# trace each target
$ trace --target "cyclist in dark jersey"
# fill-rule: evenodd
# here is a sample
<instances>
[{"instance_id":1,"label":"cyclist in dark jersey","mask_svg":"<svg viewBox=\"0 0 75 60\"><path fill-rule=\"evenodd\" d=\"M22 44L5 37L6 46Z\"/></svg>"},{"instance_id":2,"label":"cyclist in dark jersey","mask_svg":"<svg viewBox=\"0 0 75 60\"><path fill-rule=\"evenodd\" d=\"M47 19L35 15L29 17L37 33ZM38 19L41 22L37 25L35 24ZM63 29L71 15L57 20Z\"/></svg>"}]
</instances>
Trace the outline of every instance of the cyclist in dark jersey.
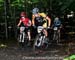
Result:
<instances>
[{"instance_id":1,"label":"cyclist in dark jersey","mask_svg":"<svg viewBox=\"0 0 75 60\"><path fill-rule=\"evenodd\" d=\"M32 22L33 26L37 26L35 27L39 26L43 26L45 28L50 27L51 23L51 19L44 13L39 13L39 10L35 9L34 7L33 11L32 20ZM48 35L48 33L46 29L43 30L45 33L46 38ZM48 25L47 27L47 22L45 21L48 21ZM34 12L34 8L35 10ZM45 23L45 24L44 25L44 23Z\"/></svg>"},{"instance_id":2,"label":"cyclist in dark jersey","mask_svg":"<svg viewBox=\"0 0 75 60\"><path fill-rule=\"evenodd\" d=\"M58 33L57 36L58 34L58 40L57 38L58 42L56 43L60 42L60 32L62 25L60 20L58 16L56 17L55 18L53 24L53 28L54 32ZM53 39L54 41L55 37L53 37ZM56 32L56 31L57 31L58 32Z\"/></svg>"},{"instance_id":3,"label":"cyclist in dark jersey","mask_svg":"<svg viewBox=\"0 0 75 60\"><path fill-rule=\"evenodd\" d=\"M51 23L51 19L44 13L39 13L39 10L35 8L34 8L32 12L33 13L32 16L32 23L34 27L37 27L42 26L44 28L43 31L45 35L46 39L48 37L48 33L46 28L49 27L50 27ZM38 50L40 51L36 51L36 53L42 52L42 50ZM48 22L48 27L47 24L47 20Z\"/></svg>"}]
</instances>

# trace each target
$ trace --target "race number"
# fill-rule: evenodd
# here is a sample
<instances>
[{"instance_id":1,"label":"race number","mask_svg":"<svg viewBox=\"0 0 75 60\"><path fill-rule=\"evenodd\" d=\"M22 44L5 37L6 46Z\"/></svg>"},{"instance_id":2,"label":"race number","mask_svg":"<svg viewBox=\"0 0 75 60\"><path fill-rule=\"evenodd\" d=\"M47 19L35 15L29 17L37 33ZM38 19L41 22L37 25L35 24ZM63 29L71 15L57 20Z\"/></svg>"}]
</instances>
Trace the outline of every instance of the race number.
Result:
<instances>
[{"instance_id":1,"label":"race number","mask_svg":"<svg viewBox=\"0 0 75 60\"><path fill-rule=\"evenodd\" d=\"M55 27L54 26L54 30L57 30L59 28Z\"/></svg>"}]
</instances>

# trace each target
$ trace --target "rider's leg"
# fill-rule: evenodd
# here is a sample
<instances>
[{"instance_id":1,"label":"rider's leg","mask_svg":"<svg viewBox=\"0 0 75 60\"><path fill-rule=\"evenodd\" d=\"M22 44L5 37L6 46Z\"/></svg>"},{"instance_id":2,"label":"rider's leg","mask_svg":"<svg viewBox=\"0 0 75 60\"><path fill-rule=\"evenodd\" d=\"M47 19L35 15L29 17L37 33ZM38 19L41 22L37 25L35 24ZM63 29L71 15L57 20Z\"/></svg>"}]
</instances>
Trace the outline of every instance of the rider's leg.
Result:
<instances>
[{"instance_id":1,"label":"rider's leg","mask_svg":"<svg viewBox=\"0 0 75 60\"><path fill-rule=\"evenodd\" d=\"M19 42L21 42L22 37L22 33L20 33L20 37Z\"/></svg>"},{"instance_id":2,"label":"rider's leg","mask_svg":"<svg viewBox=\"0 0 75 60\"><path fill-rule=\"evenodd\" d=\"M24 29L25 31L25 27L21 26L23 27L20 27L20 41L23 42L24 42L24 38L25 34Z\"/></svg>"},{"instance_id":3,"label":"rider's leg","mask_svg":"<svg viewBox=\"0 0 75 60\"><path fill-rule=\"evenodd\" d=\"M23 41L22 40L22 27L20 27L20 37L19 42Z\"/></svg>"},{"instance_id":4,"label":"rider's leg","mask_svg":"<svg viewBox=\"0 0 75 60\"><path fill-rule=\"evenodd\" d=\"M60 28L58 31L58 39L59 41L57 42L60 42Z\"/></svg>"},{"instance_id":5,"label":"rider's leg","mask_svg":"<svg viewBox=\"0 0 75 60\"><path fill-rule=\"evenodd\" d=\"M25 33L26 32L22 32L23 34L22 44L23 42L24 44Z\"/></svg>"},{"instance_id":6,"label":"rider's leg","mask_svg":"<svg viewBox=\"0 0 75 60\"><path fill-rule=\"evenodd\" d=\"M55 40L56 33L55 29L53 35L53 40Z\"/></svg>"},{"instance_id":7,"label":"rider's leg","mask_svg":"<svg viewBox=\"0 0 75 60\"><path fill-rule=\"evenodd\" d=\"M22 47L22 35L21 26L20 28L20 32L19 39L18 43L19 41L19 47Z\"/></svg>"},{"instance_id":8,"label":"rider's leg","mask_svg":"<svg viewBox=\"0 0 75 60\"><path fill-rule=\"evenodd\" d=\"M43 29L45 36L48 37L48 33L46 29Z\"/></svg>"},{"instance_id":9,"label":"rider's leg","mask_svg":"<svg viewBox=\"0 0 75 60\"><path fill-rule=\"evenodd\" d=\"M32 45L31 44L31 35L29 30L27 33L28 35L29 40L28 38L29 42L28 40L28 46Z\"/></svg>"},{"instance_id":10,"label":"rider's leg","mask_svg":"<svg viewBox=\"0 0 75 60\"><path fill-rule=\"evenodd\" d=\"M20 27L20 41L19 42L22 47L24 46L24 40L25 32L24 31L25 27Z\"/></svg>"},{"instance_id":11,"label":"rider's leg","mask_svg":"<svg viewBox=\"0 0 75 60\"><path fill-rule=\"evenodd\" d=\"M22 41L21 43L22 39L21 41L22 37L22 32L20 30L19 42L19 46L22 47Z\"/></svg>"},{"instance_id":12,"label":"rider's leg","mask_svg":"<svg viewBox=\"0 0 75 60\"><path fill-rule=\"evenodd\" d=\"M27 32L28 34L29 41L31 41L31 36L30 32Z\"/></svg>"}]
</instances>

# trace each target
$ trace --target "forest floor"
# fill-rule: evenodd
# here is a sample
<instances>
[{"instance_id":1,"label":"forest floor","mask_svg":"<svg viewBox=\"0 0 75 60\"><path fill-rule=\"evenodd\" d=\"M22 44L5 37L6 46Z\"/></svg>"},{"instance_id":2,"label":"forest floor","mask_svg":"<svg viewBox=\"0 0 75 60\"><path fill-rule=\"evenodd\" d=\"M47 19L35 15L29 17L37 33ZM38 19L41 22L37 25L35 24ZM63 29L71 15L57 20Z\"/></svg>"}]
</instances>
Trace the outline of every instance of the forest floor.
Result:
<instances>
[{"instance_id":1,"label":"forest floor","mask_svg":"<svg viewBox=\"0 0 75 60\"><path fill-rule=\"evenodd\" d=\"M37 54L34 52L32 47L28 47L20 48L17 42L17 41L10 39L12 40L3 40L5 41L0 40L0 60L63 60L64 58L65 57L70 55L75 54L75 41L73 40L71 40L67 41L69 40L64 41L59 44L53 44L53 43L49 45L50 46L46 49L42 50L43 51Z\"/></svg>"}]
</instances>

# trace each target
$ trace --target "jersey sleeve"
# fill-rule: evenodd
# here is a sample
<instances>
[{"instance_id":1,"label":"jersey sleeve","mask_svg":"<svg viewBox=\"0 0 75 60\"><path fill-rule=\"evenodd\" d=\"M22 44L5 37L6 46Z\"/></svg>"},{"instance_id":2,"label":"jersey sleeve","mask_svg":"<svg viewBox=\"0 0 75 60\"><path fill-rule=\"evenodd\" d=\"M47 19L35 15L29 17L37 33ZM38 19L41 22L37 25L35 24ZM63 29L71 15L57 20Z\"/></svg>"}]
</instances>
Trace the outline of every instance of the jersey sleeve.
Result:
<instances>
[{"instance_id":1,"label":"jersey sleeve","mask_svg":"<svg viewBox=\"0 0 75 60\"><path fill-rule=\"evenodd\" d=\"M46 17L46 14L44 13L39 13L40 16L45 17Z\"/></svg>"}]
</instances>

